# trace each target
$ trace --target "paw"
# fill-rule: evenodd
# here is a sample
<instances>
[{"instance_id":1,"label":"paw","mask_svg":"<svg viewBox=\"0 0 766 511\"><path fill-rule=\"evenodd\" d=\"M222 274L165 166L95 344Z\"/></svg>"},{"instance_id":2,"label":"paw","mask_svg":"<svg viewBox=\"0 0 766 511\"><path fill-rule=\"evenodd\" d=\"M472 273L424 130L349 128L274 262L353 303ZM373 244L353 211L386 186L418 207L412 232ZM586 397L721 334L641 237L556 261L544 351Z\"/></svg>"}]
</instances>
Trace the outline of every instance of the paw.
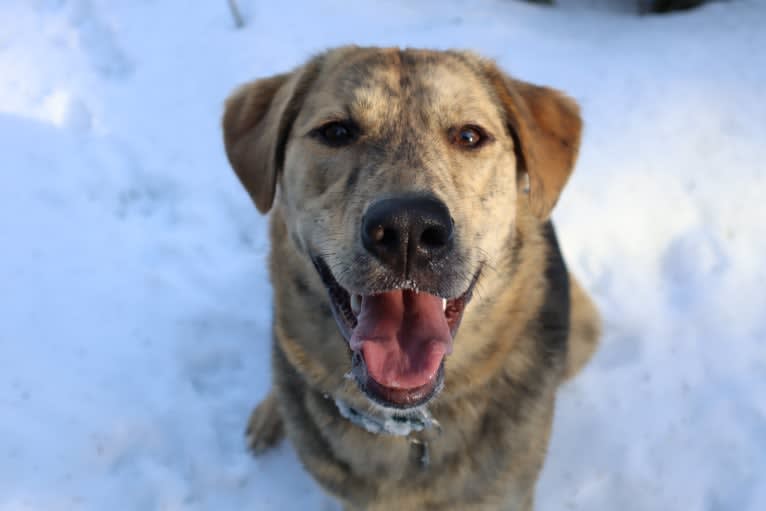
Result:
<instances>
[{"instance_id":1,"label":"paw","mask_svg":"<svg viewBox=\"0 0 766 511\"><path fill-rule=\"evenodd\" d=\"M247 444L251 452L256 456L275 446L284 437L284 429L283 422L278 410L276 396L273 389L268 395L252 412L249 419L246 431L246 436Z\"/></svg>"}]
</instances>

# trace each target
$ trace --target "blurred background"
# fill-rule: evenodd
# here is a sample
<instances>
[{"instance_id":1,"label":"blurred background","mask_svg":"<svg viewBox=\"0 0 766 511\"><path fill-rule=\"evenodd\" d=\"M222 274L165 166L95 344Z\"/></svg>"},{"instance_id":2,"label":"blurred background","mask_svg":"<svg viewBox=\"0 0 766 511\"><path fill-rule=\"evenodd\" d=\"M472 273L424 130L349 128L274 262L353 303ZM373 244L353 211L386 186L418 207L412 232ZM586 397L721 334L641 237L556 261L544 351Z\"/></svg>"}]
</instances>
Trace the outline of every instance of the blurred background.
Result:
<instances>
[{"instance_id":1,"label":"blurred background","mask_svg":"<svg viewBox=\"0 0 766 511\"><path fill-rule=\"evenodd\" d=\"M338 1L0 0L0 510L337 510L304 472L288 444L255 461L244 450L243 428L250 408L268 391L271 291L264 263L268 248L264 224L226 163L218 124L225 95L244 81L289 70L323 48L344 44L474 49L521 79L566 90L581 104L586 127L578 166L554 214L568 263L597 300L605 318L604 344L585 372L561 389L550 454L538 487L538 510L637 511L760 511L766 508L766 205L766 6L763 1L563 0L550 4L505 0Z\"/></svg>"}]
</instances>

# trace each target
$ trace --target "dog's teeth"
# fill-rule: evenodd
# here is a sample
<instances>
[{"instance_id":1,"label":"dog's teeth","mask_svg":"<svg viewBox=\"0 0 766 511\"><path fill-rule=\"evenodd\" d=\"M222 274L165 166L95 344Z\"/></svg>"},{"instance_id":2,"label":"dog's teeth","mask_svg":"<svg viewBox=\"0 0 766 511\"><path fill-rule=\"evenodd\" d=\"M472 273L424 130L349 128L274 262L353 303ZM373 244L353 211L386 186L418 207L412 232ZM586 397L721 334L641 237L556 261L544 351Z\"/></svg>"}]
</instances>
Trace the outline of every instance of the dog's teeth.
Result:
<instances>
[{"instance_id":1,"label":"dog's teeth","mask_svg":"<svg viewBox=\"0 0 766 511\"><path fill-rule=\"evenodd\" d=\"M446 311L447 305L447 301L446 299L442 299L442 307L443 311Z\"/></svg>"},{"instance_id":2,"label":"dog's teeth","mask_svg":"<svg viewBox=\"0 0 766 511\"><path fill-rule=\"evenodd\" d=\"M350 302L351 309L354 314L357 315L360 313L361 309L361 305L362 299L361 295L353 294L352 294Z\"/></svg>"}]
</instances>

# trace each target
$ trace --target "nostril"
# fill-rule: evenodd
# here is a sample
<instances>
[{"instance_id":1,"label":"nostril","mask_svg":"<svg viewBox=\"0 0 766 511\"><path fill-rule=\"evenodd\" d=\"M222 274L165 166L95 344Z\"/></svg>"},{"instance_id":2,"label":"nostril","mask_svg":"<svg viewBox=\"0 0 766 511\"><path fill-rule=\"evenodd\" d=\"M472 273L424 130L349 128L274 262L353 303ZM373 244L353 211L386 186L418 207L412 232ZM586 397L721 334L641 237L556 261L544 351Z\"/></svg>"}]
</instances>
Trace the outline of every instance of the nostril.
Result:
<instances>
[{"instance_id":1,"label":"nostril","mask_svg":"<svg viewBox=\"0 0 766 511\"><path fill-rule=\"evenodd\" d=\"M446 245L449 240L449 236L447 230L440 226L432 226L427 228L421 233L420 241L421 247L433 249L440 248Z\"/></svg>"},{"instance_id":2,"label":"nostril","mask_svg":"<svg viewBox=\"0 0 766 511\"><path fill-rule=\"evenodd\" d=\"M386 236L386 229L381 225L374 227L370 232L370 236L371 240L375 243L381 243Z\"/></svg>"},{"instance_id":3,"label":"nostril","mask_svg":"<svg viewBox=\"0 0 766 511\"><path fill-rule=\"evenodd\" d=\"M382 226L378 226L373 230L372 237L375 244L391 249L395 249L399 242L398 230L391 228L386 228Z\"/></svg>"}]
</instances>

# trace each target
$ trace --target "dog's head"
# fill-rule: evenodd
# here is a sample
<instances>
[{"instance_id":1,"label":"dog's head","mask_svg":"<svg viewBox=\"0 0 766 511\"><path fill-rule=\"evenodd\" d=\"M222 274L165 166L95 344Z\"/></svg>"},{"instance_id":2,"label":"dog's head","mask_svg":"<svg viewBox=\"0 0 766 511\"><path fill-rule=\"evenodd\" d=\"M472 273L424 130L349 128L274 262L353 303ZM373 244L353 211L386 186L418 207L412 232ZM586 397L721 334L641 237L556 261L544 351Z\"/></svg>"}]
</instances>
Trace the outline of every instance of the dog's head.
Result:
<instances>
[{"instance_id":1,"label":"dog's head","mask_svg":"<svg viewBox=\"0 0 766 511\"><path fill-rule=\"evenodd\" d=\"M441 387L443 365L478 280L487 267L497 267L507 255L515 221L522 211L546 220L571 172L578 151L581 123L575 102L554 90L514 80L498 70L494 64L469 53L347 47L324 53L290 73L248 83L234 92L227 102L223 122L225 146L231 164L260 212L267 213L277 201L294 247L310 260L328 293L337 324L351 351L355 377L370 398L386 406L405 408L426 403Z\"/></svg>"}]
</instances>

